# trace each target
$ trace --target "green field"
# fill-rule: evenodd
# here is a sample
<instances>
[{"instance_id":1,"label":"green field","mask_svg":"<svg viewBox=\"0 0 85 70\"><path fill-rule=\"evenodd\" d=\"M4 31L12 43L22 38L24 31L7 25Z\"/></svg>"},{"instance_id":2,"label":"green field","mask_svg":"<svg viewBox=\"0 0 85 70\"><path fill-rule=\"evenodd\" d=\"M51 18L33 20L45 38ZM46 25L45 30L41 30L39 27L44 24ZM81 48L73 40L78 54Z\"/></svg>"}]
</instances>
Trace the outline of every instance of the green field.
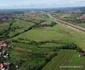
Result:
<instances>
[{"instance_id":1,"label":"green field","mask_svg":"<svg viewBox=\"0 0 85 70\"><path fill-rule=\"evenodd\" d=\"M19 69L18 70L50 70L71 70L69 69L62 69L58 67L61 65L83 65L83 67L85 63L82 63L85 61L84 59L85 57L81 57L77 56L80 54L75 50L69 49L63 49L60 47L67 46L69 43L73 48L74 44L77 45L77 49L79 47L85 50L85 32L83 32L68 26L55 21L55 20L48 16L46 12L41 12L43 11L38 12L34 11L35 12L26 12L23 14L17 14L14 16L13 17L13 21L9 23L2 25L0 27L2 26L2 28L0 30L5 29L5 25L7 29L8 30L1 34L5 34L6 38L3 39L7 40L9 42L9 46L11 46L11 48L8 48L6 49L7 51L10 55L10 60L4 60L9 62L15 65L19 65ZM65 16L71 16L66 14ZM85 69L84 67L83 69Z\"/></svg>"},{"instance_id":2,"label":"green field","mask_svg":"<svg viewBox=\"0 0 85 70\"><path fill-rule=\"evenodd\" d=\"M77 30L67 26L67 25L60 24L56 24L56 26L52 27L39 28L31 30L16 37L13 39L24 38L25 38L36 41L41 41L52 40L56 40L64 42L69 42L67 43L72 42L73 42L77 44L78 44L78 46L84 49L85 49L84 45L85 46L84 40L85 36L85 33L81 31Z\"/></svg>"},{"instance_id":3,"label":"green field","mask_svg":"<svg viewBox=\"0 0 85 70\"><path fill-rule=\"evenodd\" d=\"M84 64L85 60L85 57L79 57L79 53L74 50L75 51L71 50L61 50L59 53L59 55L55 57L49 62L48 62L44 68L41 70L84 70L85 68L85 62ZM69 68L64 68L61 66L82 66L79 68L73 68L75 67Z\"/></svg>"},{"instance_id":4,"label":"green field","mask_svg":"<svg viewBox=\"0 0 85 70\"><path fill-rule=\"evenodd\" d=\"M33 25L35 24L33 23L24 21L17 19L15 19L15 21L11 27L11 29L9 35L10 37L18 33L22 32L27 29Z\"/></svg>"}]
</instances>

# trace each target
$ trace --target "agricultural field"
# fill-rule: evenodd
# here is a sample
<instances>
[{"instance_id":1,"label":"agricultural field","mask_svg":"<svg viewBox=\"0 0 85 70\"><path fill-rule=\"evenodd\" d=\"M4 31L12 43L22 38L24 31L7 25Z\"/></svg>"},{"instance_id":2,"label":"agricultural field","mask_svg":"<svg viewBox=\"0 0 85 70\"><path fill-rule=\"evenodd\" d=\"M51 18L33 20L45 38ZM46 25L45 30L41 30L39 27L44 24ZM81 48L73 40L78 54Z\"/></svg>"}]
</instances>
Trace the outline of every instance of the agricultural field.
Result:
<instances>
[{"instance_id":1,"label":"agricultural field","mask_svg":"<svg viewBox=\"0 0 85 70\"><path fill-rule=\"evenodd\" d=\"M85 65L84 60L85 62L85 57L79 57L79 53L74 50L62 50L58 53L61 54L55 57L49 62L48 62L44 68L41 70L84 70L85 68L85 66L83 66L81 65ZM72 67L68 68L63 68L63 66L80 66L79 68ZM82 62L82 60L83 60L83 61Z\"/></svg>"},{"instance_id":2,"label":"agricultural field","mask_svg":"<svg viewBox=\"0 0 85 70\"><path fill-rule=\"evenodd\" d=\"M20 38L26 39L33 40L37 42L42 41L56 40L57 40L57 41L70 43L71 41L71 43L74 42L77 44L78 44L78 46L84 49L85 49L84 47L85 45L84 43L85 33L78 30L70 27L66 25L62 24L57 24L53 27L49 27L39 28L33 29L20 35L13 38L14 39L16 40Z\"/></svg>"},{"instance_id":3,"label":"agricultural field","mask_svg":"<svg viewBox=\"0 0 85 70\"><path fill-rule=\"evenodd\" d=\"M0 37L0 40L6 40L8 42L8 46L11 48L6 48L7 53L10 54L10 59L2 59L9 62L13 64L14 65L12 69L10 70L17 70L16 65L18 65L18 70L65 70L67 69L63 69L59 68L59 66L64 65L76 65L85 66L85 63L83 63L85 60L85 56L79 57L79 52L81 51L85 51L85 32L78 30L67 25L62 24L56 21L52 18L46 14L51 12L41 11L26 11L22 13L11 13L14 15L11 15L12 19L10 22L5 22L1 24L0 23L1 36L4 35L4 37ZM61 17L67 16L71 16L71 14L67 14ZM66 70L70 70L72 69L68 69ZM73 69L71 70L75 70L77 69ZM83 70L82 69L78 69L81 70ZM50 67L52 68L49 68Z\"/></svg>"}]
</instances>

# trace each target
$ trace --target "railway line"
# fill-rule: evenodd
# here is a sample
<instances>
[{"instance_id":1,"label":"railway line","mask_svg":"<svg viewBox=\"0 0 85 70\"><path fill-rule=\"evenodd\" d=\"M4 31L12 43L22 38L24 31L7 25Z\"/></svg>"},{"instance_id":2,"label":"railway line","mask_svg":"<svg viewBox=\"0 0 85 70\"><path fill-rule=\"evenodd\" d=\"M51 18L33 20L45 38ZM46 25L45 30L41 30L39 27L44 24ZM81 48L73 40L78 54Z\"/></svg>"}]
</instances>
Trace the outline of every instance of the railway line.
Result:
<instances>
[{"instance_id":1,"label":"railway line","mask_svg":"<svg viewBox=\"0 0 85 70\"><path fill-rule=\"evenodd\" d=\"M68 22L64 21L61 20L56 18L56 22L57 21L64 24L72 27L82 31L85 32L85 28L78 26Z\"/></svg>"},{"instance_id":2,"label":"railway line","mask_svg":"<svg viewBox=\"0 0 85 70\"><path fill-rule=\"evenodd\" d=\"M60 18L54 18L52 15L48 13L47 15L52 18L56 21L61 23L72 27L81 31L85 32L85 28L78 26L72 23L67 22L59 19Z\"/></svg>"}]
</instances>

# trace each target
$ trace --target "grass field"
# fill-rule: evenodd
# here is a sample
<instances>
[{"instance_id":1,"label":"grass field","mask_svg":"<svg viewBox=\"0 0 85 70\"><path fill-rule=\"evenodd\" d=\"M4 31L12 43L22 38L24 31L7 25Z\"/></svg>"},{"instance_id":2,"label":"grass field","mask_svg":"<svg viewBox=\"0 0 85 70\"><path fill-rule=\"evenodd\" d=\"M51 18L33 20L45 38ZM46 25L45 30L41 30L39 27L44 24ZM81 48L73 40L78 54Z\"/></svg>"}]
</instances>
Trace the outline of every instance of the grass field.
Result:
<instances>
[{"instance_id":1,"label":"grass field","mask_svg":"<svg viewBox=\"0 0 85 70\"><path fill-rule=\"evenodd\" d=\"M10 37L18 33L22 32L27 29L33 25L34 25L34 23L23 21L24 20L15 19L15 21L11 27L11 29L9 35Z\"/></svg>"},{"instance_id":2,"label":"grass field","mask_svg":"<svg viewBox=\"0 0 85 70\"><path fill-rule=\"evenodd\" d=\"M56 24L56 26L52 27L38 28L31 30L16 37L13 39L23 38L27 38L31 40L37 41L41 41L52 40L58 40L64 42L69 42L67 43L71 42L74 42L75 43L80 47L84 49L85 49L84 45L85 47L85 41L84 43L85 39L85 33L81 31L77 30L67 26L67 25L60 24Z\"/></svg>"},{"instance_id":3,"label":"grass field","mask_svg":"<svg viewBox=\"0 0 85 70\"><path fill-rule=\"evenodd\" d=\"M6 30L8 29L10 22L5 22L1 24L0 25L0 34L1 34Z\"/></svg>"},{"instance_id":4,"label":"grass field","mask_svg":"<svg viewBox=\"0 0 85 70\"><path fill-rule=\"evenodd\" d=\"M56 23L54 26L48 26L48 24L50 24L54 21L55 23L54 19L51 18L47 16L47 14L43 12L30 12L28 13L27 13L20 15L17 14L15 17L13 22L12 25L4 24L3 29L5 25L9 28L9 29L7 33L8 34L7 41L9 41L9 46L13 47L10 49L6 49L10 55L11 59L9 60L8 61L16 65L16 64L19 65L19 70L37 70L37 68L42 66L43 67L42 65L45 65L45 60L47 56L52 57L50 56L56 53L56 54L58 53L59 54L55 57L49 62L47 62L46 66L42 69L45 70L58 70L58 69L63 70L58 67L61 65L78 65L76 64L84 65L84 63L83 62L85 57L78 57L79 53L77 51L73 50L63 50L57 49L66 44L71 43L78 44L76 45L84 50L85 50L85 33L83 32L68 26L63 24L61 24L57 22ZM53 67L50 69L49 68L49 67ZM46 26L43 24L47 24ZM68 16L67 14L66 16ZM67 69L63 69L65 70ZM42 26L43 25L45 26ZM31 27L33 28L30 28Z\"/></svg>"},{"instance_id":5,"label":"grass field","mask_svg":"<svg viewBox=\"0 0 85 70\"><path fill-rule=\"evenodd\" d=\"M74 50L61 50L59 53L59 55L55 57L49 62L48 62L44 68L41 70L84 70L85 66L84 60L85 62L85 57L79 57L79 53ZM64 68L61 66L81 66L81 68ZM82 66L83 66L83 67L82 68Z\"/></svg>"}]
</instances>

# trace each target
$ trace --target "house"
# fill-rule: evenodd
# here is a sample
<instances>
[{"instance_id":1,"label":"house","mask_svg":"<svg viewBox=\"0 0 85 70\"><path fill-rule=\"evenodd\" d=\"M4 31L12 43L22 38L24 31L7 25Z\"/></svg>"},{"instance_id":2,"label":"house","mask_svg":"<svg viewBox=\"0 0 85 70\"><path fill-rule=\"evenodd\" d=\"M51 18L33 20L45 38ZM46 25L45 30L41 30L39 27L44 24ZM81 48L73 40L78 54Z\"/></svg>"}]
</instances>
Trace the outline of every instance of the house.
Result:
<instances>
[{"instance_id":1,"label":"house","mask_svg":"<svg viewBox=\"0 0 85 70\"><path fill-rule=\"evenodd\" d=\"M8 53L4 50L0 50L0 57L7 58L9 58L9 54L6 54Z\"/></svg>"},{"instance_id":2,"label":"house","mask_svg":"<svg viewBox=\"0 0 85 70\"><path fill-rule=\"evenodd\" d=\"M4 65L3 63L0 63L0 70L5 70Z\"/></svg>"},{"instance_id":3,"label":"house","mask_svg":"<svg viewBox=\"0 0 85 70\"><path fill-rule=\"evenodd\" d=\"M9 18L5 16L3 16L5 17L1 16L0 17L0 21L5 21Z\"/></svg>"},{"instance_id":4,"label":"house","mask_svg":"<svg viewBox=\"0 0 85 70\"><path fill-rule=\"evenodd\" d=\"M9 62L4 62L0 63L0 70L9 70L10 64Z\"/></svg>"},{"instance_id":5,"label":"house","mask_svg":"<svg viewBox=\"0 0 85 70\"><path fill-rule=\"evenodd\" d=\"M3 58L9 58L9 54L3 54L3 56L2 54Z\"/></svg>"},{"instance_id":6,"label":"house","mask_svg":"<svg viewBox=\"0 0 85 70\"><path fill-rule=\"evenodd\" d=\"M5 62L3 63L6 70L9 70L11 64L9 62Z\"/></svg>"},{"instance_id":7,"label":"house","mask_svg":"<svg viewBox=\"0 0 85 70\"><path fill-rule=\"evenodd\" d=\"M4 50L2 52L2 57L5 58L9 58L9 54Z\"/></svg>"},{"instance_id":8,"label":"house","mask_svg":"<svg viewBox=\"0 0 85 70\"><path fill-rule=\"evenodd\" d=\"M5 41L0 41L0 47L7 47L7 42Z\"/></svg>"},{"instance_id":9,"label":"house","mask_svg":"<svg viewBox=\"0 0 85 70\"><path fill-rule=\"evenodd\" d=\"M79 52L79 57L84 56L85 56L85 53L83 52Z\"/></svg>"},{"instance_id":10,"label":"house","mask_svg":"<svg viewBox=\"0 0 85 70\"><path fill-rule=\"evenodd\" d=\"M5 67L6 66L9 67L10 65L10 63L9 62L5 62L3 63Z\"/></svg>"},{"instance_id":11,"label":"house","mask_svg":"<svg viewBox=\"0 0 85 70\"><path fill-rule=\"evenodd\" d=\"M85 19L85 14L82 15L76 19L81 19L79 20Z\"/></svg>"}]
</instances>

